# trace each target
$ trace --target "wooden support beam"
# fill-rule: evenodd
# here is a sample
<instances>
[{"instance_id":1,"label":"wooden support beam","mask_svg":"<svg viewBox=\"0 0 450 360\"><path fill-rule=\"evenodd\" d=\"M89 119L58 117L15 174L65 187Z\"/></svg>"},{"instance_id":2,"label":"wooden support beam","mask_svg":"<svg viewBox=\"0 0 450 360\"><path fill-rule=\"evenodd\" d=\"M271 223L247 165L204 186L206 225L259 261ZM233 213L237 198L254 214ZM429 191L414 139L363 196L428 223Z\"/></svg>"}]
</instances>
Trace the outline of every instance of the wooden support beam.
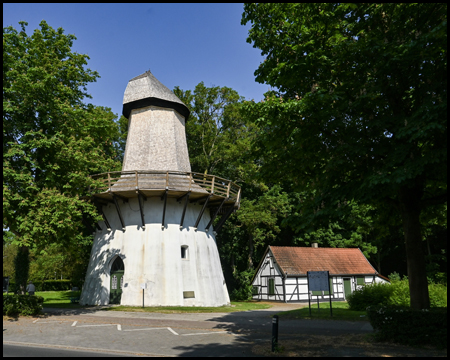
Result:
<instances>
[{"instance_id":1,"label":"wooden support beam","mask_svg":"<svg viewBox=\"0 0 450 360\"><path fill-rule=\"evenodd\" d=\"M99 212L102 216L108 231L111 231L111 227L109 222L106 217L102 209L102 205L94 198L93 200L94 204Z\"/></svg>"},{"instance_id":2,"label":"wooden support beam","mask_svg":"<svg viewBox=\"0 0 450 360\"><path fill-rule=\"evenodd\" d=\"M162 223L161 227L164 228L165 218L166 207L168 191L168 188L166 188L165 192L162 198L162 200L164 200L163 212L162 219Z\"/></svg>"},{"instance_id":3,"label":"wooden support beam","mask_svg":"<svg viewBox=\"0 0 450 360\"><path fill-rule=\"evenodd\" d=\"M186 199L182 214L181 220L180 223L180 229L182 229L185 216L186 209L188 204L189 198L191 192L189 191L187 194L183 195L183 197L186 196Z\"/></svg>"},{"instance_id":4,"label":"wooden support beam","mask_svg":"<svg viewBox=\"0 0 450 360\"><path fill-rule=\"evenodd\" d=\"M228 218L233 212L234 210L234 205L233 205L229 207L229 208L226 212L221 218L218 223L215 229L216 234L217 233Z\"/></svg>"},{"instance_id":5,"label":"wooden support beam","mask_svg":"<svg viewBox=\"0 0 450 360\"><path fill-rule=\"evenodd\" d=\"M142 196L145 201L147 200L147 197L141 190L137 189L136 192Z\"/></svg>"},{"instance_id":6,"label":"wooden support beam","mask_svg":"<svg viewBox=\"0 0 450 360\"><path fill-rule=\"evenodd\" d=\"M212 194L208 195L204 204L203 205L202 210L201 210L194 226L194 228L197 228L203 214L205 210L209 200L212 195L210 195Z\"/></svg>"},{"instance_id":7,"label":"wooden support beam","mask_svg":"<svg viewBox=\"0 0 450 360\"><path fill-rule=\"evenodd\" d=\"M97 230L100 230L101 232L102 229L98 223L99 222L95 222L95 223Z\"/></svg>"},{"instance_id":8,"label":"wooden support beam","mask_svg":"<svg viewBox=\"0 0 450 360\"><path fill-rule=\"evenodd\" d=\"M117 212L122 226L122 230L124 231L126 230L124 222L117 199L118 199L117 195L111 192L111 195L113 199L116 209Z\"/></svg>"},{"instance_id":9,"label":"wooden support beam","mask_svg":"<svg viewBox=\"0 0 450 360\"><path fill-rule=\"evenodd\" d=\"M189 197L189 196L191 192L192 191L189 191L187 192L183 195L175 200L178 202L182 202L180 201L187 196Z\"/></svg>"},{"instance_id":10,"label":"wooden support beam","mask_svg":"<svg viewBox=\"0 0 450 360\"><path fill-rule=\"evenodd\" d=\"M147 198L138 190L136 192L138 196L139 207L140 211L141 221L143 230L145 230L144 210L143 201L144 199L146 202Z\"/></svg>"},{"instance_id":11,"label":"wooden support beam","mask_svg":"<svg viewBox=\"0 0 450 360\"><path fill-rule=\"evenodd\" d=\"M206 225L205 231L208 232L210 227L212 224L214 220L218 214L221 208L225 202L225 201L229 199L228 198L224 198L220 205L216 211L214 215L211 219L207 226Z\"/></svg>"}]
</instances>

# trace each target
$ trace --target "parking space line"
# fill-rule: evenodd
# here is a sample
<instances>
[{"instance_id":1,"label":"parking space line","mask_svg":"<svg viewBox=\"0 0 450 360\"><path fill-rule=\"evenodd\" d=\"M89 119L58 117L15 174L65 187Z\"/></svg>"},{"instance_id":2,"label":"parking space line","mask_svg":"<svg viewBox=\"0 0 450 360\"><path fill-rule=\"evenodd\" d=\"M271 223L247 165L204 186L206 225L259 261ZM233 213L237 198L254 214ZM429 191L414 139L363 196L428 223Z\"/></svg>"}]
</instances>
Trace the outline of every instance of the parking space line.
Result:
<instances>
[{"instance_id":1,"label":"parking space line","mask_svg":"<svg viewBox=\"0 0 450 360\"><path fill-rule=\"evenodd\" d=\"M185 334L181 334L181 336L185 336L198 335L202 335L217 334L228 333L228 331L210 331L212 332L204 333L197 333Z\"/></svg>"},{"instance_id":2,"label":"parking space line","mask_svg":"<svg viewBox=\"0 0 450 360\"><path fill-rule=\"evenodd\" d=\"M123 331L136 331L151 330L164 329L168 329L164 327L159 327L157 328L149 328L133 329L128 329Z\"/></svg>"},{"instance_id":3,"label":"parking space line","mask_svg":"<svg viewBox=\"0 0 450 360\"><path fill-rule=\"evenodd\" d=\"M94 325L80 325L77 327L86 327L101 326L112 326L117 324L96 324Z\"/></svg>"},{"instance_id":4,"label":"parking space line","mask_svg":"<svg viewBox=\"0 0 450 360\"><path fill-rule=\"evenodd\" d=\"M180 335L174 331L174 330L169 327L166 328L173 333L175 335Z\"/></svg>"}]
</instances>

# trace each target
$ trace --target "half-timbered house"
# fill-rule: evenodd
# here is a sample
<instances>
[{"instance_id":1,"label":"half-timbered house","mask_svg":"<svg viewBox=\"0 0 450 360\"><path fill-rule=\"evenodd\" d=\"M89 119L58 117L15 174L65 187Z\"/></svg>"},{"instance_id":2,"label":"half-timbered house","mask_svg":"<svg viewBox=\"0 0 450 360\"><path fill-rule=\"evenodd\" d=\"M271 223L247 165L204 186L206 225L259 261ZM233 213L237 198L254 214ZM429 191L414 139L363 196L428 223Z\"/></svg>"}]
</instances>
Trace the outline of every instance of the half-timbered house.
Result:
<instances>
[{"instance_id":1,"label":"half-timbered house","mask_svg":"<svg viewBox=\"0 0 450 360\"><path fill-rule=\"evenodd\" d=\"M268 300L288 302L303 301L308 301L308 288L307 271L329 271L330 291L311 291L311 300L329 300L330 295L333 301L342 301L357 288L362 285L377 282L389 282L389 279L381 275L377 272L358 248L319 248L314 243L312 247L291 247L269 246L259 264L256 272L252 280L253 290L253 300Z\"/></svg>"}]
</instances>

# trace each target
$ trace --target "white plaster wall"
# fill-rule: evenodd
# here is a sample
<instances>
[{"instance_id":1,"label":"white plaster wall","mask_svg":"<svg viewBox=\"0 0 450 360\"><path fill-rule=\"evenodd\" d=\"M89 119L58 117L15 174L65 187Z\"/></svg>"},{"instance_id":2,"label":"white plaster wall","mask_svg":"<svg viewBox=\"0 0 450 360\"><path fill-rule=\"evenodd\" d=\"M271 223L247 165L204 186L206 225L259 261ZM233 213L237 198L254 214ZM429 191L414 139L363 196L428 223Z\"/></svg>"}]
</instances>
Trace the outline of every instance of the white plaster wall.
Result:
<instances>
[{"instance_id":1,"label":"white plaster wall","mask_svg":"<svg viewBox=\"0 0 450 360\"><path fill-rule=\"evenodd\" d=\"M390 284L390 282L378 276L375 276L375 283L385 283ZM370 282L372 282L371 280ZM367 283L367 280L366 281Z\"/></svg>"},{"instance_id":2,"label":"white plaster wall","mask_svg":"<svg viewBox=\"0 0 450 360\"><path fill-rule=\"evenodd\" d=\"M122 257L124 264L124 285L121 301L122 305L142 306L142 290L139 284L146 283L148 288L144 291L144 306L223 306L230 302L220 262L216 241L211 226L209 233L204 231L211 217L207 210L204 214L196 231L193 226L201 209L200 204L188 204L186 211L183 229L179 228L184 202L179 203L173 198L167 199L165 225L162 230L161 224L164 202L157 198L149 198L144 202L145 230L142 230L138 199L134 198L125 203L119 200L119 204L126 227L126 232L122 231L120 221L113 203L103 207L112 229L108 232L104 223L100 224L103 230L95 234L91 257L80 301L81 304L108 304L110 284L109 274L112 263L117 255ZM181 258L181 245L188 245L188 260ZM195 298L183 299L183 291L195 291Z\"/></svg>"}]
</instances>

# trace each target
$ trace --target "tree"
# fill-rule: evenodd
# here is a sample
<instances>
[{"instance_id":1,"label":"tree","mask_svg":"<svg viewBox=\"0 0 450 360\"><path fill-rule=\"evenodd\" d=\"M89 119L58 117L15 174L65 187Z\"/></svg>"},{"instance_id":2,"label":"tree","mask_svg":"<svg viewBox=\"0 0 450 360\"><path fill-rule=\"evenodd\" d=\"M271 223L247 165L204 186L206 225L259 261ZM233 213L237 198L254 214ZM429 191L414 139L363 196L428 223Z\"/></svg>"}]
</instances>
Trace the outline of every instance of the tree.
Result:
<instances>
[{"instance_id":1,"label":"tree","mask_svg":"<svg viewBox=\"0 0 450 360\"><path fill-rule=\"evenodd\" d=\"M8 231L3 230L3 276L11 279L15 279L14 259L15 259L17 252L17 246L12 244L15 235Z\"/></svg>"},{"instance_id":2,"label":"tree","mask_svg":"<svg viewBox=\"0 0 450 360\"><path fill-rule=\"evenodd\" d=\"M260 137L262 172L271 179L290 178L298 191L315 189L316 194L310 203L310 212L317 216L338 211L338 202L353 200L381 208L387 205L394 207L402 218L412 308L429 308L429 301L420 218L422 210L446 202L447 164L447 4L332 4L245 4L242 23L253 22L247 40L261 50L266 59L255 72L257 81L269 84L274 88L261 103L248 103L244 106L247 116L263 128Z\"/></svg>"},{"instance_id":3,"label":"tree","mask_svg":"<svg viewBox=\"0 0 450 360\"><path fill-rule=\"evenodd\" d=\"M195 88L193 92L191 90L183 91L179 87L175 87L174 92L188 107L191 113L186 125L186 134L191 165L194 172L211 173L218 175L217 171L226 159L226 153L228 148L234 144L233 139L229 136L243 127L239 110L239 106L244 99L234 90L227 87L206 87L202 81Z\"/></svg>"},{"instance_id":4,"label":"tree","mask_svg":"<svg viewBox=\"0 0 450 360\"><path fill-rule=\"evenodd\" d=\"M15 242L23 256L28 256L30 247L45 248L53 243L58 243L68 251L76 251L78 245L92 242L89 231L82 223L83 218L91 221L100 219L94 206L81 198L91 183L90 174L117 169L120 164L115 160L117 153L113 143L118 135L117 124L113 121L116 117L110 109L86 104L82 101L89 96L86 91L86 85L100 76L95 72L85 68L88 57L71 51L75 35L65 35L62 28L54 30L43 20L31 36L26 34L26 22L20 23L22 29L19 33L12 27L3 28L3 226L15 235Z\"/></svg>"},{"instance_id":5,"label":"tree","mask_svg":"<svg viewBox=\"0 0 450 360\"><path fill-rule=\"evenodd\" d=\"M242 205L239 211L236 215L239 225L237 226L243 226L247 234L248 268L252 270L254 266L253 261L254 250L256 246L262 247L266 247L270 240L273 240L280 231L279 223L279 219L287 216L292 208L287 193L281 191L281 187L276 185L269 189L267 187L263 194L257 198L252 200L246 199L242 199Z\"/></svg>"}]
</instances>

